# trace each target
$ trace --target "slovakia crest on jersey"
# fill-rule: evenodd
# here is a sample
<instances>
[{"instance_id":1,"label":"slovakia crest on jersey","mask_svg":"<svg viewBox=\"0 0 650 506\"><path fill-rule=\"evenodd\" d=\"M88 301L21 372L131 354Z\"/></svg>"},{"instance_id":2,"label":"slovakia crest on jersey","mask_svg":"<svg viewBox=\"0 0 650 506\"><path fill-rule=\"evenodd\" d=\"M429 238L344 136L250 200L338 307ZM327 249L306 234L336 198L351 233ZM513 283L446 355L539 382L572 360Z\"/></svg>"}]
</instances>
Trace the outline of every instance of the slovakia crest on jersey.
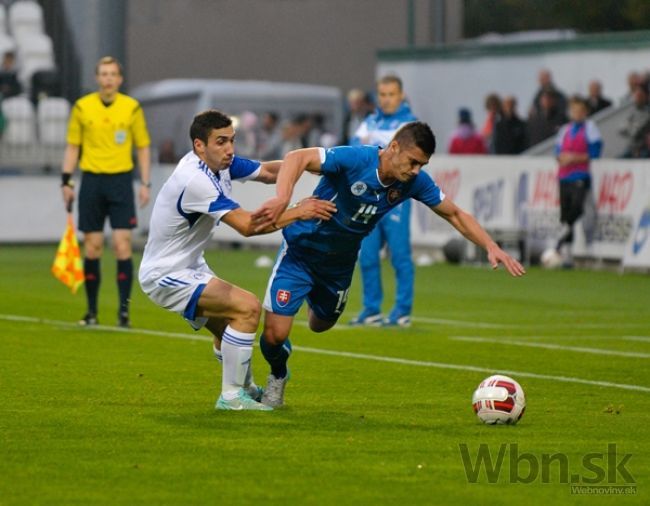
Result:
<instances>
[{"instance_id":1,"label":"slovakia crest on jersey","mask_svg":"<svg viewBox=\"0 0 650 506\"><path fill-rule=\"evenodd\" d=\"M401 197L402 193L400 189L389 189L387 193L387 200L389 204L392 204L398 201Z\"/></svg>"},{"instance_id":2,"label":"slovakia crest on jersey","mask_svg":"<svg viewBox=\"0 0 650 506\"><path fill-rule=\"evenodd\" d=\"M291 292L287 290L279 289L276 293L276 301L279 307L284 307L290 302L291 296Z\"/></svg>"},{"instance_id":3,"label":"slovakia crest on jersey","mask_svg":"<svg viewBox=\"0 0 650 506\"><path fill-rule=\"evenodd\" d=\"M350 189L351 193L356 196L359 196L365 193L367 189L367 186L365 182L361 181L356 181L358 182L353 183Z\"/></svg>"}]
</instances>

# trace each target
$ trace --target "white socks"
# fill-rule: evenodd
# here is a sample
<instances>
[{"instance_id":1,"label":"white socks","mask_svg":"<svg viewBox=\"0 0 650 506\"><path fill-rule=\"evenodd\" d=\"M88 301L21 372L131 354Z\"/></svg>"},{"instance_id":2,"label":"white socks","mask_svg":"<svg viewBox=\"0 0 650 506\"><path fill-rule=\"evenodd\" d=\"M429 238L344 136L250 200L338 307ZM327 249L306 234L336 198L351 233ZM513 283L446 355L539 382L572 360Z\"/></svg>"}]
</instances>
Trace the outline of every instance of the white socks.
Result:
<instances>
[{"instance_id":1,"label":"white socks","mask_svg":"<svg viewBox=\"0 0 650 506\"><path fill-rule=\"evenodd\" d=\"M239 390L252 381L252 375L250 366L252 357L253 344L255 339L255 333L247 333L238 331L228 325L224 331L221 344L221 354L223 364L222 379L222 395L227 401L237 397ZM219 358L216 348L215 355Z\"/></svg>"}]
</instances>

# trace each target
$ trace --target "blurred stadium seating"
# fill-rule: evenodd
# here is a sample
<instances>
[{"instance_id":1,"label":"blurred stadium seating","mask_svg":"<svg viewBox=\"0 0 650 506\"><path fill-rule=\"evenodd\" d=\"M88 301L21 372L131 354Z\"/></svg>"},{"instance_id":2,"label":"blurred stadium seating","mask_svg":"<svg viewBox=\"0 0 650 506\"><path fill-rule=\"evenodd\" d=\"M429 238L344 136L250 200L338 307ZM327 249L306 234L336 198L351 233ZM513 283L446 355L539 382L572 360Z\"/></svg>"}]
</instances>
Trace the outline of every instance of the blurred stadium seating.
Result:
<instances>
[{"instance_id":1,"label":"blurred stadium seating","mask_svg":"<svg viewBox=\"0 0 650 506\"><path fill-rule=\"evenodd\" d=\"M52 39L44 30L44 20L43 9L38 2L31 0L19 0L12 2L0 3L0 55L13 51L17 58L17 75L23 91L19 96L4 98L1 105L6 124L5 129L0 138L0 169L11 172L30 172L34 170L50 169L60 164L65 142L65 128L70 105L67 99L61 97L61 81L55 59Z\"/></svg>"}]
</instances>

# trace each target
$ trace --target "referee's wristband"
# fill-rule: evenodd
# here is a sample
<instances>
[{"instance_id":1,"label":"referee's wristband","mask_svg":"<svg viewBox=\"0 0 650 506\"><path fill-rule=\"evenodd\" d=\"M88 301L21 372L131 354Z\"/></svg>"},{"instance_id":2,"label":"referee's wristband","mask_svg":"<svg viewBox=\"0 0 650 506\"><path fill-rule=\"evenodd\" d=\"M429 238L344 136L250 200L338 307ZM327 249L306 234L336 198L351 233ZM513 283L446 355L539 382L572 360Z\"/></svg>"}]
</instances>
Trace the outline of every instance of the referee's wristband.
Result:
<instances>
[{"instance_id":1,"label":"referee's wristband","mask_svg":"<svg viewBox=\"0 0 650 506\"><path fill-rule=\"evenodd\" d=\"M152 183L150 182L145 182L141 180L140 182L141 186L143 186L150 189L152 187Z\"/></svg>"},{"instance_id":2,"label":"referee's wristband","mask_svg":"<svg viewBox=\"0 0 650 506\"><path fill-rule=\"evenodd\" d=\"M61 175L62 179L61 180L61 185L62 187L66 186L70 187L74 187L74 183L72 180L72 174L63 172Z\"/></svg>"}]
</instances>

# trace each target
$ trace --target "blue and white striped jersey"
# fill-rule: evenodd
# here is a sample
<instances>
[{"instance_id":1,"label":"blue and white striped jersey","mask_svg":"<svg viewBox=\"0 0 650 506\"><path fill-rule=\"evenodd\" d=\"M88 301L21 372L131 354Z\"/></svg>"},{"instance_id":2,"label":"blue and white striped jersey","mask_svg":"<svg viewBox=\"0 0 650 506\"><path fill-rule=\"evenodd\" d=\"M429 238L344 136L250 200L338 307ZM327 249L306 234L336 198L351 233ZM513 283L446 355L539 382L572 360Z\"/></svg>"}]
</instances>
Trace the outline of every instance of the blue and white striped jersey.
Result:
<instances>
[{"instance_id":1,"label":"blue and white striped jersey","mask_svg":"<svg viewBox=\"0 0 650 506\"><path fill-rule=\"evenodd\" d=\"M254 179L259 175L260 163L235 156L229 168L215 173L193 152L189 152L181 160L156 197L150 222L149 233L140 268L140 278L155 270L163 274L167 271L195 268L206 263L203 254L215 225L229 212L240 207L231 197L232 180L244 181Z\"/></svg>"}]
</instances>

